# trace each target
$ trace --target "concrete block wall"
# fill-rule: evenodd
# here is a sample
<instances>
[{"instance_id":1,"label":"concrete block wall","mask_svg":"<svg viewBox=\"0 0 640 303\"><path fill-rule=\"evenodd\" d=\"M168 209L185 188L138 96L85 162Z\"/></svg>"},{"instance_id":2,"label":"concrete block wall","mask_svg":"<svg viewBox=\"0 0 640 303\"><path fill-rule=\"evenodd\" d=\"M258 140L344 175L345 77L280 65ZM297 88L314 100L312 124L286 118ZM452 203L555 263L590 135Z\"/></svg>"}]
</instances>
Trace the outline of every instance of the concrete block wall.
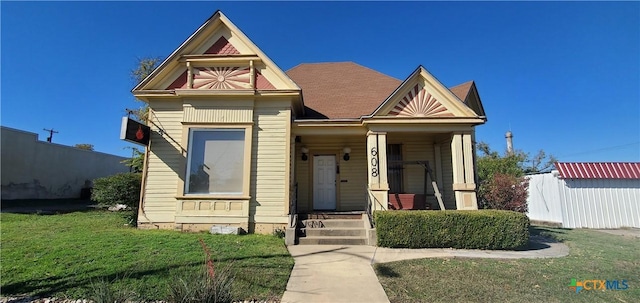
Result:
<instances>
[{"instance_id":1,"label":"concrete block wall","mask_svg":"<svg viewBox=\"0 0 640 303\"><path fill-rule=\"evenodd\" d=\"M93 151L82 150L74 147L40 141L37 134L6 127L1 127L1 143L0 147L1 155L1 200L28 199L51 199L80 198L81 189L97 178L130 171L128 167L120 162L127 158Z\"/></svg>"}]
</instances>

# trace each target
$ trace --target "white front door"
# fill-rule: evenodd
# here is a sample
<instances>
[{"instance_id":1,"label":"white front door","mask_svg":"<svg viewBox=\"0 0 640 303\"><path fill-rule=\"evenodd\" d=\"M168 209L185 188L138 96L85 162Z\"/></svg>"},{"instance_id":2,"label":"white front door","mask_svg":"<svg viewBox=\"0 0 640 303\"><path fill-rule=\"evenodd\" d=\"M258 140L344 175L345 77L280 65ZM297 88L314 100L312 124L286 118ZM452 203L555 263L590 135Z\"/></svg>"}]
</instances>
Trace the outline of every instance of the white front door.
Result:
<instances>
[{"instance_id":1,"label":"white front door","mask_svg":"<svg viewBox=\"0 0 640 303\"><path fill-rule=\"evenodd\" d=\"M314 184L313 189L313 206L314 210L336 210L336 160L334 155L329 156L314 156L313 165L314 174L313 175Z\"/></svg>"}]
</instances>

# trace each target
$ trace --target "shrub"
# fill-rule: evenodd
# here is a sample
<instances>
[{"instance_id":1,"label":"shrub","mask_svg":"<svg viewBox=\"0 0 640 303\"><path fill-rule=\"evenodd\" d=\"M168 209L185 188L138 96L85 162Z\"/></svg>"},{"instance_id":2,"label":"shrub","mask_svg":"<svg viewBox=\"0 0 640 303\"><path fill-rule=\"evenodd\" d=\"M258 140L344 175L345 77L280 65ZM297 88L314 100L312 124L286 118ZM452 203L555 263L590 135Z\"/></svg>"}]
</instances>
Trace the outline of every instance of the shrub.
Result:
<instances>
[{"instance_id":1,"label":"shrub","mask_svg":"<svg viewBox=\"0 0 640 303\"><path fill-rule=\"evenodd\" d=\"M106 177L95 179L92 194L92 200L97 202L102 205L108 206L112 206L116 204L123 204L128 206L129 208L136 209L139 203L141 186L141 174L137 173L122 173Z\"/></svg>"},{"instance_id":2,"label":"shrub","mask_svg":"<svg viewBox=\"0 0 640 303\"><path fill-rule=\"evenodd\" d=\"M450 248L473 249L515 249L527 245L529 240L529 218L524 214L510 211L492 210L468 210L462 211L458 210L436 211L378 211L374 213L378 245L383 247L404 248Z\"/></svg>"},{"instance_id":3,"label":"shrub","mask_svg":"<svg viewBox=\"0 0 640 303\"><path fill-rule=\"evenodd\" d=\"M482 207L501 210L509 210L523 213L527 212L528 179L507 174L499 173L495 173L480 186L479 195Z\"/></svg>"},{"instance_id":4,"label":"shrub","mask_svg":"<svg viewBox=\"0 0 640 303\"><path fill-rule=\"evenodd\" d=\"M124 288L120 288L115 286L114 282L110 283L105 279L103 278L90 284L90 298L93 302L98 303L122 303L129 302L135 298L135 293Z\"/></svg>"}]
</instances>

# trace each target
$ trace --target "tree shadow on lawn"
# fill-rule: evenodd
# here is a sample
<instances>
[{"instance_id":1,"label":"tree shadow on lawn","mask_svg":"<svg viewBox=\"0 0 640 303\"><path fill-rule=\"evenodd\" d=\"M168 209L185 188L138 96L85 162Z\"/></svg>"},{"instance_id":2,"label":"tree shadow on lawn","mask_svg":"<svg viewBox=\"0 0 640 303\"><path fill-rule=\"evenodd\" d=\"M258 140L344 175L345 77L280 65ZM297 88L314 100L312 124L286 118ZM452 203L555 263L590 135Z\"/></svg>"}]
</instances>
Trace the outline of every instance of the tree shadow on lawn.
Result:
<instances>
[{"instance_id":1,"label":"tree shadow on lawn","mask_svg":"<svg viewBox=\"0 0 640 303\"><path fill-rule=\"evenodd\" d=\"M75 280L72 275L64 276L52 276L35 279L4 285L2 287L3 294L29 294L36 297L39 297L53 294L57 292L64 292L69 289L81 287L86 287L92 283L102 280L111 281L123 278L132 279L139 279L150 275L169 274L174 269L185 268L204 264L201 262L194 262L185 264L177 264L159 268L140 271L125 270L110 274L104 275L93 275L87 278L80 280ZM91 270L88 272L94 272L97 270Z\"/></svg>"},{"instance_id":2,"label":"tree shadow on lawn","mask_svg":"<svg viewBox=\"0 0 640 303\"><path fill-rule=\"evenodd\" d=\"M2 294L28 294L32 296L39 297L50 295L56 293L63 293L69 289L78 288L86 288L91 284L100 280L113 281L120 279L131 279L135 280L154 275L172 275L174 270L182 270L205 265L203 261L189 263L175 264L158 268L139 271L135 271L128 269L105 275L92 275L81 280L76 280L72 274L65 276L51 276L23 281L5 285L2 285ZM288 257L288 254L276 254L272 255L249 256L234 258L225 258L215 259L213 263L230 261L231 262L253 259ZM234 267L242 268L257 267L269 268L270 267L275 268L275 266L255 265L245 264L240 263L234 263ZM85 275L98 271L94 269L81 273Z\"/></svg>"},{"instance_id":3,"label":"tree shadow on lawn","mask_svg":"<svg viewBox=\"0 0 640 303\"><path fill-rule=\"evenodd\" d=\"M3 213L28 214L49 215L64 214L74 212L88 212L106 209L107 208L98 206L97 203L90 200L70 199L51 199L47 200L2 200L0 206L0 211Z\"/></svg>"},{"instance_id":4,"label":"tree shadow on lawn","mask_svg":"<svg viewBox=\"0 0 640 303\"><path fill-rule=\"evenodd\" d=\"M529 231L530 233L530 237L534 237L543 238L549 243L553 243L564 242L564 236L566 232L572 230L567 228L560 228L556 227L552 228L540 226L530 226Z\"/></svg>"},{"instance_id":5,"label":"tree shadow on lawn","mask_svg":"<svg viewBox=\"0 0 640 303\"><path fill-rule=\"evenodd\" d=\"M566 229L557 228L551 229L543 227L535 226L531 226L529 229L530 235L529 242L527 246L516 249L514 251L528 251L546 249L552 247L548 244L559 243L563 242L561 235L566 234Z\"/></svg>"},{"instance_id":6,"label":"tree shadow on lawn","mask_svg":"<svg viewBox=\"0 0 640 303\"><path fill-rule=\"evenodd\" d=\"M400 277L400 275L390 267L382 263L374 264L374 268L378 275L385 277L392 278Z\"/></svg>"}]
</instances>

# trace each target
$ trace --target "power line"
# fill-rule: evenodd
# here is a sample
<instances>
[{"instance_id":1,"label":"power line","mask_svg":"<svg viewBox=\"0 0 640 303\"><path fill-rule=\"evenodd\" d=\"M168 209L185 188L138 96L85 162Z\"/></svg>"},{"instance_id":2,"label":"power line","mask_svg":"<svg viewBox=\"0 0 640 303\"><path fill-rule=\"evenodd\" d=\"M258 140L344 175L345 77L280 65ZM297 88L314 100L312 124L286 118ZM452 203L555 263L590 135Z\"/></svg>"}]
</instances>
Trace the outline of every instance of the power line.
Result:
<instances>
[{"instance_id":1,"label":"power line","mask_svg":"<svg viewBox=\"0 0 640 303\"><path fill-rule=\"evenodd\" d=\"M52 138L54 133L59 133L58 131L54 131L53 127L52 129L42 129L49 132L49 137L47 138L47 142L52 142Z\"/></svg>"},{"instance_id":2,"label":"power line","mask_svg":"<svg viewBox=\"0 0 640 303\"><path fill-rule=\"evenodd\" d=\"M575 156L578 155L582 155L589 154L602 151L612 150L617 149L621 149L625 147L636 145L640 144L640 140L636 142L630 143L622 145L607 147L593 150L585 151L577 153L569 154L558 156L558 158Z\"/></svg>"}]
</instances>

